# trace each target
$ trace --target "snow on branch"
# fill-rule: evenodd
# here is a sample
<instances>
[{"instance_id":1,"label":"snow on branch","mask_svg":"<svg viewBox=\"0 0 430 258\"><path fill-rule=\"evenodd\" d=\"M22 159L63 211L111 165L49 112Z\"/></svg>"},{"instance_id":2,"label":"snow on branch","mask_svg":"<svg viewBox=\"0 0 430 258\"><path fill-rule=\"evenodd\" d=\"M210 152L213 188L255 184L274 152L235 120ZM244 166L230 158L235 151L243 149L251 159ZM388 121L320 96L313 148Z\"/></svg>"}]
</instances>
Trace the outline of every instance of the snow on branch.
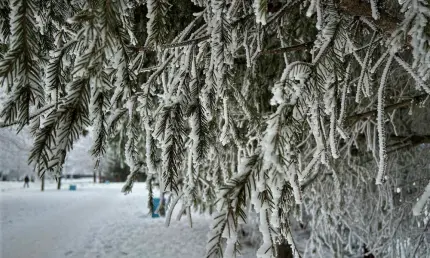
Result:
<instances>
[{"instance_id":1,"label":"snow on branch","mask_svg":"<svg viewBox=\"0 0 430 258\"><path fill-rule=\"evenodd\" d=\"M415 216L419 216L424 208L425 205L430 197L430 182L429 182L425 189L423 193L420 197L416 203L413 208L413 215Z\"/></svg>"},{"instance_id":2,"label":"snow on branch","mask_svg":"<svg viewBox=\"0 0 430 258\"><path fill-rule=\"evenodd\" d=\"M60 173L68 152L83 133L90 129L94 137L92 155L98 160L109 150L119 153L120 164L126 163L131 169L122 191L130 192L139 172L148 173L149 203L158 183L162 194L170 192L182 206L179 218L186 211L191 224L191 209L215 215L207 247L209 257L222 255L234 257L239 249L240 238L236 233L241 223L253 223L247 217L250 210L259 211L258 227L264 239L257 252L259 257L275 256L278 243L291 243L295 233L290 223L295 220L308 223L312 236L308 243L313 256L329 251L330 255L359 256L363 243L377 257L399 257L393 247L411 248L402 238L411 236L412 215L399 216L402 204L412 202L411 194L392 192L397 186L428 175L421 164L427 158L429 137L425 126L429 123L428 108L414 109L417 102L423 108L429 96L429 6L425 0L408 0L389 7L379 1L271 0L210 0L147 0L144 5L125 0L75 1L46 1L39 5L36 0L9 0L10 8L0 3L0 33L1 127L12 125L31 126L35 139L29 160L41 174L48 171ZM414 211L421 210L428 198L428 188ZM419 246L417 256L425 254L429 248ZM404 13L403 22L393 17L392 13ZM384 229L396 228L400 222L406 225L398 228L399 234ZM377 170L377 187L371 184ZM414 108L413 113L407 114L406 108ZM398 157L388 160L389 152ZM51 7L62 10L53 14Z\"/></svg>"},{"instance_id":3,"label":"snow on branch","mask_svg":"<svg viewBox=\"0 0 430 258\"><path fill-rule=\"evenodd\" d=\"M376 179L376 185L382 184L383 180L383 177L385 173L387 164L386 165L387 160L386 147L386 140L385 117L385 109L384 111L385 103L385 98L386 82L389 70L393 59L393 55L389 55L388 59L383 72L381 76L381 82L378 91L377 119L378 136L379 148L379 158L378 173Z\"/></svg>"}]
</instances>

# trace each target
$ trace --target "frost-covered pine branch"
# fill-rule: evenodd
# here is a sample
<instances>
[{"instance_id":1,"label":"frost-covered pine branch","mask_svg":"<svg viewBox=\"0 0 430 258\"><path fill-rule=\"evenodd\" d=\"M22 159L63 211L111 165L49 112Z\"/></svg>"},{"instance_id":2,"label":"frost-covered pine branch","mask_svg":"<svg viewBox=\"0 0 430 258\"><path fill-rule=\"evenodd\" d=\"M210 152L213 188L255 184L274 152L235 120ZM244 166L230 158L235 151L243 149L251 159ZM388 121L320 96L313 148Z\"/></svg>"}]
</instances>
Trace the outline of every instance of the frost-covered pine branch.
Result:
<instances>
[{"instance_id":1,"label":"frost-covered pine branch","mask_svg":"<svg viewBox=\"0 0 430 258\"><path fill-rule=\"evenodd\" d=\"M60 173L68 152L85 131L90 129L94 137L92 154L98 161L107 153L131 169L122 191L130 192L139 173L148 173L150 197L156 192L154 181L158 179L161 194L171 193L180 208L180 218L185 210L192 225L191 210L215 215L208 243L208 256L234 256L240 249L240 237L236 233L243 223L255 223L262 236L261 246L255 247L258 257L275 257L279 245L288 245L290 252L298 252L305 257L330 255L359 256L363 245L369 253L379 257L399 257L400 252L424 256L430 251L426 245L413 246L404 239L415 237L422 225L421 217L413 218L411 203L424 191L427 178L424 155L428 155L429 91L429 6L425 0L390 1L262 0L249 1L223 0L134 1L118 0L84 1L57 1L11 0L0 4L0 27L1 127L18 125L18 130L28 125L35 139L29 161L41 175L47 172ZM302 245L297 244L293 225L299 221L310 226L306 250L299 250ZM257 222L245 220L252 209L259 213Z\"/></svg>"}]
</instances>

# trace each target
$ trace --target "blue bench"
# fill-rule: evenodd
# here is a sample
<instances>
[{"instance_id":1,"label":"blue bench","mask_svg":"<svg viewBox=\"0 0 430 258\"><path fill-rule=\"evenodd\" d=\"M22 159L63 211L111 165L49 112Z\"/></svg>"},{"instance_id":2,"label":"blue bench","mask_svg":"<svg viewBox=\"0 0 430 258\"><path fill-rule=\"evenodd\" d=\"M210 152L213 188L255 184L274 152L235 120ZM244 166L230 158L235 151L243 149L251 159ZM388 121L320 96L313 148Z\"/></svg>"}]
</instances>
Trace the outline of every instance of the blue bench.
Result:
<instances>
[{"instance_id":1,"label":"blue bench","mask_svg":"<svg viewBox=\"0 0 430 258\"><path fill-rule=\"evenodd\" d=\"M69 186L69 190L72 191L76 191L76 187L77 189L76 185L72 184L70 185Z\"/></svg>"},{"instance_id":2,"label":"blue bench","mask_svg":"<svg viewBox=\"0 0 430 258\"><path fill-rule=\"evenodd\" d=\"M156 218L160 217L160 215L154 211L158 211L157 210L160 204L160 198L153 198L152 201L153 209L152 214L152 218Z\"/></svg>"}]
</instances>

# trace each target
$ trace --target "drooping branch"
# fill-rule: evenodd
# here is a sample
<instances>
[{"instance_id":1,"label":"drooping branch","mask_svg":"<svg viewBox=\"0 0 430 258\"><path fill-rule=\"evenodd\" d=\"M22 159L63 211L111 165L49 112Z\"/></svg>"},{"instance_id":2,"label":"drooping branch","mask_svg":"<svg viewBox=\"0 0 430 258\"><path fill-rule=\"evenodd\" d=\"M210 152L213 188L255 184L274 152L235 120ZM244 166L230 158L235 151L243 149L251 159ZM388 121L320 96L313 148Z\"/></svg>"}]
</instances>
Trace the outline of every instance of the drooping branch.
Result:
<instances>
[{"instance_id":1,"label":"drooping branch","mask_svg":"<svg viewBox=\"0 0 430 258\"><path fill-rule=\"evenodd\" d=\"M389 105L384 108L385 112L389 112L398 109L408 107L414 103L418 103L426 99L429 95L427 94L422 94L400 102L390 105ZM377 115L377 110L375 109L370 111L369 111L350 116L346 118L346 121L348 125L352 126L359 121L364 119L368 119Z\"/></svg>"},{"instance_id":2,"label":"drooping branch","mask_svg":"<svg viewBox=\"0 0 430 258\"><path fill-rule=\"evenodd\" d=\"M197 44L203 41L210 39L210 35L206 35L198 38L188 40L176 43L170 44L166 44L162 46L162 49L174 48Z\"/></svg>"},{"instance_id":3,"label":"drooping branch","mask_svg":"<svg viewBox=\"0 0 430 258\"><path fill-rule=\"evenodd\" d=\"M187 40L180 42L169 44L167 44L161 45L161 49L165 49L181 47L197 44L203 41L210 39L210 35L206 35L198 38ZM139 52L156 52L157 50L152 48L146 47L134 47L135 50Z\"/></svg>"},{"instance_id":4,"label":"drooping branch","mask_svg":"<svg viewBox=\"0 0 430 258\"><path fill-rule=\"evenodd\" d=\"M363 1L353 0L340 0L339 7L342 13L352 16L365 17L372 17L372 11L371 7L369 3ZM387 34L388 35L395 30L400 20L390 15L383 10L379 10L379 19L373 21L379 30Z\"/></svg>"},{"instance_id":5,"label":"drooping branch","mask_svg":"<svg viewBox=\"0 0 430 258\"><path fill-rule=\"evenodd\" d=\"M296 51L312 49L314 42L312 41L309 42L307 42L300 44L292 46L284 47L280 48L276 48L264 50L263 51L259 53L259 55L263 55L280 54Z\"/></svg>"},{"instance_id":6,"label":"drooping branch","mask_svg":"<svg viewBox=\"0 0 430 258\"><path fill-rule=\"evenodd\" d=\"M392 144L386 147L391 149L386 153L393 153L406 148L411 148L417 146L421 144L430 144L430 135L420 135L402 136L390 135L389 138L391 140L395 140L396 142Z\"/></svg>"},{"instance_id":7,"label":"drooping branch","mask_svg":"<svg viewBox=\"0 0 430 258\"><path fill-rule=\"evenodd\" d=\"M42 114L44 112L56 106L56 103L54 103L37 110L32 114L30 115L29 120L30 121ZM15 121L15 122L8 123L0 122L0 128L3 128L13 126L19 124L19 121Z\"/></svg>"},{"instance_id":8,"label":"drooping branch","mask_svg":"<svg viewBox=\"0 0 430 258\"><path fill-rule=\"evenodd\" d=\"M430 135L415 135L405 136L387 135L388 140L391 142L392 140L397 141L387 146L388 149L387 155L393 154L400 150L404 151L406 149L412 148L417 146L421 144L430 144ZM322 175L324 176L331 175L331 173L319 173L317 169L300 184L301 189L303 190L313 183L314 181ZM370 153L370 151L361 152L357 151L352 152L352 156L357 157L362 157L364 153ZM369 158L362 163L373 162L375 158ZM359 138L364 139L364 135L360 135Z\"/></svg>"}]
</instances>

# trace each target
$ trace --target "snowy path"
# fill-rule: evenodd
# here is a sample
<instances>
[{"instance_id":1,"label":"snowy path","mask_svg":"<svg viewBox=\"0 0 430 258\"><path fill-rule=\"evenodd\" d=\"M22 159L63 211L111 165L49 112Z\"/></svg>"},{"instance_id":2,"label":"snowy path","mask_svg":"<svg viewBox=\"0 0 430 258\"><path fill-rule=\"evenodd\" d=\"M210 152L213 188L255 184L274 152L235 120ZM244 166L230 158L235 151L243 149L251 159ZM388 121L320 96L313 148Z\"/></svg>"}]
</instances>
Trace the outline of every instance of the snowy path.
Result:
<instances>
[{"instance_id":1,"label":"snowy path","mask_svg":"<svg viewBox=\"0 0 430 258\"><path fill-rule=\"evenodd\" d=\"M159 257L168 258L194 257L199 258L204 257L206 237L210 222L208 218L198 216L193 218L193 228L189 227L186 221L172 221L170 228L164 228L164 219L152 219L147 214L147 201L145 185L137 184L132 194L125 196L119 192L121 185L112 184L107 186L89 185L78 185L78 191L72 192L66 190L58 191L50 189L42 193L35 189L10 189L1 193L0 202L1 233L0 258L37 258L86 257L90 258L102 257L128 257L151 258Z\"/></svg>"}]
</instances>

